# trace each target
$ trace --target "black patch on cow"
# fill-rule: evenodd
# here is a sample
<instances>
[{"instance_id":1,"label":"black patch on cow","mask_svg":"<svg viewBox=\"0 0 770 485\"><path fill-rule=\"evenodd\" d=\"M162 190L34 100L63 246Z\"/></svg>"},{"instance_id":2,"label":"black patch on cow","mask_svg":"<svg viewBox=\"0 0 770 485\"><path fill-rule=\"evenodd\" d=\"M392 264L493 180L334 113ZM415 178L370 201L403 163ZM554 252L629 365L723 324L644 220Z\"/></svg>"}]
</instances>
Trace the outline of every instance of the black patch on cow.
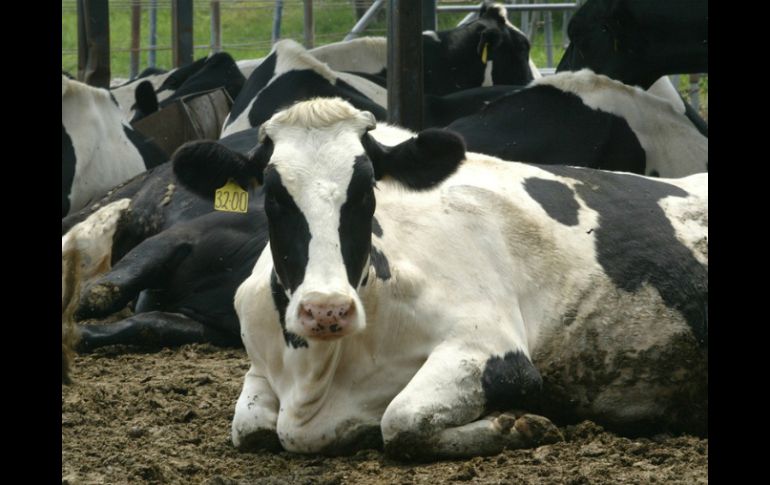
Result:
<instances>
[{"instance_id":1,"label":"black patch on cow","mask_svg":"<svg viewBox=\"0 0 770 485\"><path fill-rule=\"evenodd\" d=\"M271 166L264 173L265 209L268 219L270 245L275 269L281 281L293 293L303 281L308 262L308 253L309 243L312 236L305 216L296 204L293 198L282 183L281 176L275 168ZM367 229L366 233L371 234Z\"/></svg>"},{"instance_id":2,"label":"black patch on cow","mask_svg":"<svg viewBox=\"0 0 770 485\"><path fill-rule=\"evenodd\" d=\"M279 282L276 274L274 270L271 274L271 291L275 307L279 315L279 319L286 345L293 348L308 347L307 341L303 338L293 333L286 330L285 317L286 310L290 301L286 295L284 287Z\"/></svg>"},{"instance_id":3,"label":"black patch on cow","mask_svg":"<svg viewBox=\"0 0 770 485\"><path fill-rule=\"evenodd\" d=\"M521 351L517 350L512 352L506 352L503 357L493 356L487 360L481 379L482 387L486 401L486 411L506 411L515 408L530 411L536 409L542 388L542 379L538 371L529 359Z\"/></svg>"},{"instance_id":4,"label":"black patch on cow","mask_svg":"<svg viewBox=\"0 0 770 485\"><path fill-rule=\"evenodd\" d=\"M433 188L455 172L465 157L465 147L461 138L456 134L446 130L428 129L419 133L417 137L409 139L393 147L387 147L379 143L368 132L362 136L361 141L366 153L373 165L375 179L379 180L388 175L413 190L420 190Z\"/></svg>"},{"instance_id":5,"label":"black patch on cow","mask_svg":"<svg viewBox=\"0 0 770 485\"><path fill-rule=\"evenodd\" d=\"M277 112L299 101L306 100L317 97L339 97L349 102L357 109L371 112L379 120L384 120L388 117L385 109L357 90L340 79L333 84L317 72L307 69L290 71L283 74L261 90L258 94L258 98L251 107L248 117L250 126L259 126L269 119Z\"/></svg>"},{"instance_id":6,"label":"black patch on cow","mask_svg":"<svg viewBox=\"0 0 770 485\"><path fill-rule=\"evenodd\" d=\"M588 107L579 96L547 85L537 85L498 98L476 114L455 121L446 127L460 134L464 139L468 150L496 156L506 160L540 164L553 164L577 166L645 174L646 155L635 134L624 118Z\"/></svg>"},{"instance_id":7,"label":"black patch on cow","mask_svg":"<svg viewBox=\"0 0 770 485\"><path fill-rule=\"evenodd\" d=\"M174 91L180 88L185 81L192 75L200 70L206 62L207 57L203 57L187 65L176 69L168 76L166 78L156 91L159 93L165 90L170 90Z\"/></svg>"},{"instance_id":8,"label":"black patch on cow","mask_svg":"<svg viewBox=\"0 0 770 485\"><path fill-rule=\"evenodd\" d=\"M231 150L246 156L258 146L258 127L255 127L236 132L219 139L218 142Z\"/></svg>"},{"instance_id":9,"label":"black patch on cow","mask_svg":"<svg viewBox=\"0 0 770 485\"><path fill-rule=\"evenodd\" d=\"M71 206L69 197L71 192L72 186L74 179L76 167L76 157L72 140L62 123L62 217L66 216Z\"/></svg>"},{"instance_id":10,"label":"black patch on cow","mask_svg":"<svg viewBox=\"0 0 770 485\"><path fill-rule=\"evenodd\" d=\"M232 57L227 52L218 52L205 59L203 64L186 78L181 85L177 86L173 94L160 103L160 108L168 106L176 100L186 96L209 91L223 87L232 99L236 99L243 87L246 80Z\"/></svg>"},{"instance_id":11,"label":"black patch on cow","mask_svg":"<svg viewBox=\"0 0 770 485\"><path fill-rule=\"evenodd\" d=\"M341 207L339 225L340 247L350 285L355 288L360 280L371 248L372 224L376 204L373 190L374 182L374 172L370 160L364 155L360 155L355 158L352 177L348 186L346 201Z\"/></svg>"},{"instance_id":12,"label":"black patch on cow","mask_svg":"<svg viewBox=\"0 0 770 485\"><path fill-rule=\"evenodd\" d=\"M163 150L154 142L149 138L141 133L133 129L123 125L123 130L128 139L138 150L147 170L158 166L168 161L169 158Z\"/></svg>"},{"instance_id":13,"label":"black patch on cow","mask_svg":"<svg viewBox=\"0 0 770 485\"><path fill-rule=\"evenodd\" d=\"M370 260L370 264L374 267L377 278L378 278L384 281L390 279L391 275L389 263L387 258L383 252L379 251L376 247L372 246L371 249Z\"/></svg>"},{"instance_id":14,"label":"black patch on cow","mask_svg":"<svg viewBox=\"0 0 770 485\"><path fill-rule=\"evenodd\" d=\"M573 226L578 224L578 211L580 207L575 198L574 193L570 187L558 181L548 180L537 178L527 178L524 182L524 187L532 198L539 203L551 218L567 226Z\"/></svg>"},{"instance_id":15,"label":"black patch on cow","mask_svg":"<svg viewBox=\"0 0 770 485\"><path fill-rule=\"evenodd\" d=\"M274 75L277 57L276 53L274 52L267 56L263 61L251 74L247 80L238 97L234 99L233 105L230 112L227 125L231 124L234 121L241 115L256 96L267 84Z\"/></svg>"},{"instance_id":16,"label":"black patch on cow","mask_svg":"<svg viewBox=\"0 0 770 485\"><path fill-rule=\"evenodd\" d=\"M681 312L700 344L708 345L708 271L676 237L674 228L658 202L667 197L687 197L688 193L682 189L659 180L630 175L577 169L569 167L541 166L541 168L560 176L572 178L582 183L574 185L576 192L586 205L598 213L598 226L594 231L598 262L617 287L629 292L636 292L645 281L658 291L665 305Z\"/></svg>"},{"instance_id":17,"label":"black patch on cow","mask_svg":"<svg viewBox=\"0 0 770 485\"><path fill-rule=\"evenodd\" d=\"M384 234L383 230L376 217L374 216L373 215L372 222L372 233L378 237L382 238Z\"/></svg>"}]
</instances>

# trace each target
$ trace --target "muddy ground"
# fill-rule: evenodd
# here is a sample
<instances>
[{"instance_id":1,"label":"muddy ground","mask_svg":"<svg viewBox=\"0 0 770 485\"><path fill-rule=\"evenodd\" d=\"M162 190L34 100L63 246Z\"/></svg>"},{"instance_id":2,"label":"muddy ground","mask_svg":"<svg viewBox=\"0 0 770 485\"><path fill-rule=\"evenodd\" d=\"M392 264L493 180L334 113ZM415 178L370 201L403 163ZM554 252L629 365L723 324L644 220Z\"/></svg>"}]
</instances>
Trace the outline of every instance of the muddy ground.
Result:
<instances>
[{"instance_id":1,"label":"muddy ground","mask_svg":"<svg viewBox=\"0 0 770 485\"><path fill-rule=\"evenodd\" d=\"M606 432L592 422L561 428L567 441L530 450L507 451L497 456L422 464L404 464L387 459L380 451L366 450L349 457L304 456L287 453L238 454L230 442L230 421L248 363L244 350L220 349L206 344L148 353L113 347L75 358L72 385L62 387L62 483L103 483L107 484L144 483L265 484L436 484L444 482L547 484L707 483L708 439L660 435L647 439L628 439Z\"/></svg>"}]
</instances>

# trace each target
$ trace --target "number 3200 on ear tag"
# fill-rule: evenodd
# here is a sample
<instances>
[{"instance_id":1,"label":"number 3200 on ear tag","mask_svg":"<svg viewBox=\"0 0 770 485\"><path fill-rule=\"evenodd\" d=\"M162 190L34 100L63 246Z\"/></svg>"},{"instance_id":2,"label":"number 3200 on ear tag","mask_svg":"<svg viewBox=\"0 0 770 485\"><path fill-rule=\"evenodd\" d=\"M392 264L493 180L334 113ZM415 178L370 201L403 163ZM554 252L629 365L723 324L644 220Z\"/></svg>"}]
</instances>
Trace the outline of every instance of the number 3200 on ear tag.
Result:
<instances>
[{"instance_id":1,"label":"number 3200 on ear tag","mask_svg":"<svg viewBox=\"0 0 770 485\"><path fill-rule=\"evenodd\" d=\"M232 179L228 179L228 183L216 190L214 204L214 209L220 211L246 213L248 205L248 193L235 183Z\"/></svg>"}]
</instances>

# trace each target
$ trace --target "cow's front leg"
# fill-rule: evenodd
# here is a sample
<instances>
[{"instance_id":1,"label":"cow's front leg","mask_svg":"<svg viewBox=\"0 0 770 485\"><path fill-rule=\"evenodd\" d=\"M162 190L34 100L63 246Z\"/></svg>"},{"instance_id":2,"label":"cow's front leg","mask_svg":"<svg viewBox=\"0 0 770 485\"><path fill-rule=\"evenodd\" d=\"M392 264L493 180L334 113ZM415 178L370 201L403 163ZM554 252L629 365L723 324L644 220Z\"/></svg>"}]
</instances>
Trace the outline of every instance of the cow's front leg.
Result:
<instances>
[{"instance_id":1,"label":"cow's front leg","mask_svg":"<svg viewBox=\"0 0 770 485\"><path fill-rule=\"evenodd\" d=\"M266 378L260 375L254 365L252 364L244 379L242 391L237 401L232 426L232 440L235 447L241 451L252 451L263 449L274 451L281 451L282 447L277 435L276 428L279 406L279 401Z\"/></svg>"},{"instance_id":2,"label":"cow's front leg","mask_svg":"<svg viewBox=\"0 0 770 485\"><path fill-rule=\"evenodd\" d=\"M508 409L521 408L523 401L519 396L530 396L541 387L540 377L528 358L521 354L514 358L492 357L464 352L456 347L447 345L436 349L402 392L397 395L385 411L381 424L386 454L400 458L414 459L453 458L495 454L507 449L534 447L561 439L559 431L548 419L530 414L489 413L489 406L504 406ZM509 363L507 368L499 362Z\"/></svg>"}]
</instances>

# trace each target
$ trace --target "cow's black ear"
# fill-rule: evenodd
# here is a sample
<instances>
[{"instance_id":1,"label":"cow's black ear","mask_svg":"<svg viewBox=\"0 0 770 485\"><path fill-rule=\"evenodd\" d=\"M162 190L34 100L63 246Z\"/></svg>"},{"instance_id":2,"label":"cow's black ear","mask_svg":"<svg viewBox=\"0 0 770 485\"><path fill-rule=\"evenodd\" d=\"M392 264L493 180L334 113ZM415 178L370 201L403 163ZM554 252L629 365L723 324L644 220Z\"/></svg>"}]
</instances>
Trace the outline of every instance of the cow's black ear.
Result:
<instances>
[{"instance_id":1,"label":"cow's black ear","mask_svg":"<svg viewBox=\"0 0 770 485\"><path fill-rule=\"evenodd\" d=\"M254 156L248 157L233 151L220 144L213 141L195 141L186 143L177 149L172 156L173 170L180 183L192 191L208 199L213 199L216 190L224 185L231 178L243 188L247 188L253 179L261 180L263 167ZM260 152L258 146L254 153Z\"/></svg>"},{"instance_id":2,"label":"cow's black ear","mask_svg":"<svg viewBox=\"0 0 770 485\"><path fill-rule=\"evenodd\" d=\"M135 90L135 104L136 114L133 121L135 121L141 118L158 111L159 107L157 96L151 83L145 80L138 84Z\"/></svg>"},{"instance_id":3,"label":"cow's black ear","mask_svg":"<svg viewBox=\"0 0 770 485\"><path fill-rule=\"evenodd\" d=\"M428 129L419 133L418 136L405 141L393 147L387 147L379 143L368 133L364 134L362 141L363 146L374 167L375 179L379 180L385 177L391 177L410 188L418 190L431 188L437 185L455 172L459 165L465 158L465 145L461 137L457 134L448 130Z\"/></svg>"}]
</instances>

